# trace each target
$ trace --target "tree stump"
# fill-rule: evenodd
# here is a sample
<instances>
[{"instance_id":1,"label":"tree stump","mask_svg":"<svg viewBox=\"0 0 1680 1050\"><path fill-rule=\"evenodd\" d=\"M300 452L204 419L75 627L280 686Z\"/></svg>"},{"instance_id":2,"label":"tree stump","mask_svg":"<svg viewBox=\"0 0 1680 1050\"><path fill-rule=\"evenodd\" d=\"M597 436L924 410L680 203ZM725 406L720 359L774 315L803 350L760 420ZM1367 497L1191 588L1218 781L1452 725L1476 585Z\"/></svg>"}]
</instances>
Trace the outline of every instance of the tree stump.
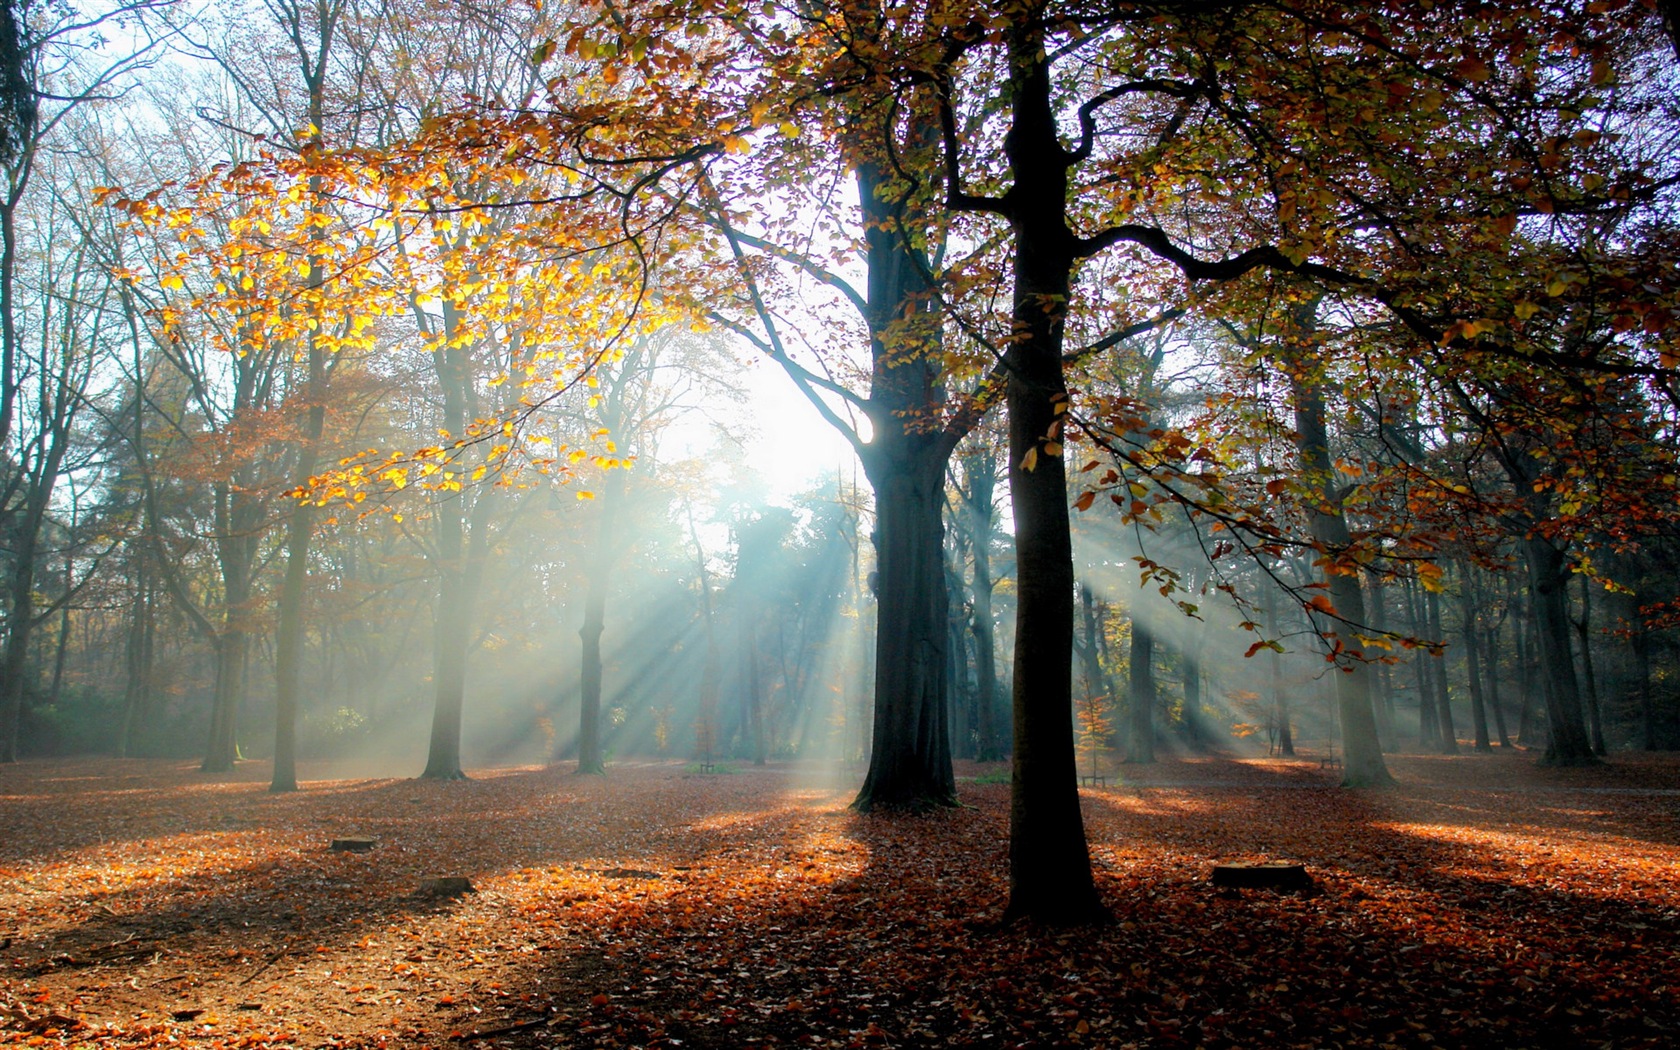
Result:
<instances>
[{"instance_id":1,"label":"tree stump","mask_svg":"<svg viewBox=\"0 0 1680 1050\"><path fill-rule=\"evenodd\" d=\"M1308 888L1313 884L1303 865L1290 862L1265 861L1261 862L1231 862L1214 865L1212 877L1213 886L1225 888L1243 888L1289 890L1299 890Z\"/></svg>"},{"instance_id":2,"label":"tree stump","mask_svg":"<svg viewBox=\"0 0 1680 1050\"><path fill-rule=\"evenodd\" d=\"M476 892L468 877L437 877L423 880L417 892L415 896L452 898Z\"/></svg>"},{"instance_id":3,"label":"tree stump","mask_svg":"<svg viewBox=\"0 0 1680 1050\"><path fill-rule=\"evenodd\" d=\"M330 850L336 852L364 853L372 850L376 844L376 839L364 837L344 837L331 840Z\"/></svg>"}]
</instances>

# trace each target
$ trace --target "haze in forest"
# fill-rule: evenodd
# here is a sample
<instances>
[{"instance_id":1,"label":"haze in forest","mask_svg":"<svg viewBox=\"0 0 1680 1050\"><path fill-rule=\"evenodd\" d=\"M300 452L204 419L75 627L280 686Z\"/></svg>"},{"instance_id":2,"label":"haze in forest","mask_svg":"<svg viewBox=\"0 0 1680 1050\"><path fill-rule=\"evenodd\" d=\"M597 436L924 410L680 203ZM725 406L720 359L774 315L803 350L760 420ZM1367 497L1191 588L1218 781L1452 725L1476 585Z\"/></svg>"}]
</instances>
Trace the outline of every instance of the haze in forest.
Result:
<instances>
[{"instance_id":1,"label":"haze in forest","mask_svg":"<svg viewBox=\"0 0 1680 1050\"><path fill-rule=\"evenodd\" d=\"M1312 753L1354 787L1389 783L1383 754L1523 747L1558 765L1680 743L1676 637L1676 78L1671 25L1637 3L1519 16L1465 6L1098 4L1085 22L1060 4L864 7L605 5L140 1L124 4L7 4L0 271L1 759L79 753L195 759L207 774L268 760L277 792L323 776L458 778L490 765L767 764L856 785L859 811L954 805L953 759L1012 763L1012 914L1081 922L1097 917L1076 789L1168 753Z\"/></svg>"}]
</instances>

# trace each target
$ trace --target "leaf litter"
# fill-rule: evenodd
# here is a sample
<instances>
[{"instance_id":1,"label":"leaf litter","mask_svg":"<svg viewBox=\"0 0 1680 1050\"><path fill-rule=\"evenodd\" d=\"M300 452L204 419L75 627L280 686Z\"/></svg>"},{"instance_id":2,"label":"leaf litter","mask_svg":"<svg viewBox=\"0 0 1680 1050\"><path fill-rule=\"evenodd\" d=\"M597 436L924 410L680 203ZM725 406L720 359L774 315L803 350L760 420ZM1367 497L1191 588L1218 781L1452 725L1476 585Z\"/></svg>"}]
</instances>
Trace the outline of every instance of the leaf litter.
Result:
<instances>
[{"instance_id":1,"label":"leaf litter","mask_svg":"<svg viewBox=\"0 0 1680 1050\"><path fill-rule=\"evenodd\" d=\"M962 808L929 816L855 816L846 789L790 765L712 777L685 776L677 763L619 764L603 779L543 768L480 771L471 782L317 780L295 795L268 795L260 766L208 777L179 762L29 762L0 769L0 1044L90 1047L1051 1047L1546 1045L1660 1047L1680 1040L1680 756L1620 756L1600 770L1544 770L1518 755L1391 758L1401 786L1382 792L1345 791L1310 761L1178 759L1127 772L1117 786L1082 791L1094 870L1115 922L1093 930L995 926L1007 893L1008 789L963 766ZM1315 880L1307 893L1214 889L1208 878L1216 862L1299 861ZM463 879L472 893L422 895L435 879ZM347 836L374 840L363 853L329 848Z\"/></svg>"}]
</instances>

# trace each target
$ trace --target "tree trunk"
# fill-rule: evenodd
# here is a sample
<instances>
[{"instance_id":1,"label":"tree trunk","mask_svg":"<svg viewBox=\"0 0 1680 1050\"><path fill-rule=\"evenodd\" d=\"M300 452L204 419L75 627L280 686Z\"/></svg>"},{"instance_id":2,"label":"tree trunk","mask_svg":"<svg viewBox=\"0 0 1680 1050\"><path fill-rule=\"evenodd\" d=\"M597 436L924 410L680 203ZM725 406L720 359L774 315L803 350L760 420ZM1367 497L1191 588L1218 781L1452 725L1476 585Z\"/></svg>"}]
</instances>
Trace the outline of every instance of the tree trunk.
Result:
<instances>
[{"instance_id":1,"label":"tree trunk","mask_svg":"<svg viewBox=\"0 0 1680 1050\"><path fill-rule=\"evenodd\" d=\"M1396 733L1391 664L1381 663L1376 666L1373 677L1374 705L1378 726L1379 742L1386 753L1396 749ZM1366 591L1371 597L1368 606L1373 634L1383 634L1388 628L1386 593L1382 587L1381 578L1374 569L1365 574Z\"/></svg>"},{"instance_id":2,"label":"tree trunk","mask_svg":"<svg viewBox=\"0 0 1680 1050\"><path fill-rule=\"evenodd\" d=\"M584 619L579 631L581 641L580 686L581 701L576 772L580 774L605 774L601 727L601 712L604 681L601 639L604 632L604 614L610 574L621 542L616 534L619 509L625 486L622 470L614 469L603 480L601 496L598 501L600 518L594 554L587 575Z\"/></svg>"},{"instance_id":3,"label":"tree trunk","mask_svg":"<svg viewBox=\"0 0 1680 1050\"><path fill-rule=\"evenodd\" d=\"M215 668L210 725L201 772L218 773L231 771L240 757L237 744L237 718L243 695L249 637L239 625L223 629L213 640Z\"/></svg>"},{"instance_id":4,"label":"tree trunk","mask_svg":"<svg viewBox=\"0 0 1680 1050\"><path fill-rule=\"evenodd\" d=\"M1372 705L1371 687L1372 673L1355 632L1367 621L1359 568L1336 565L1337 556L1349 548L1352 542L1343 509L1343 501L1330 458L1324 399L1320 385L1303 363L1297 363L1291 383L1296 417L1297 442L1302 472L1316 491L1323 491L1323 501L1316 500L1308 512L1314 543L1324 564L1330 603L1341 623L1331 633L1339 649L1334 655L1337 705L1343 740L1344 786L1377 786L1393 783L1383 758ZM1301 308L1302 327L1310 331L1315 303Z\"/></svg>"},{"instance_id":5,"label":"tree trunk","mask_svg":"<svg viewBox=\"0 0 1680 1050\"><path fill-rule=\"evenodd\" d=\"M946 704L946 622L948 606L943 559L943 487L945 456L918 455L909 451L898 463L870 456L864 466L875 488L877 521L877 630L874 715L870 766L853 807L864 813L879 808L916 810L956 804ZM883 450L911 444L914 436L886 437Z\"/></svg>"},{"instance_id":6,"label":"tree trunk","mask_svg":"<svg viewBox=\"0 0 1680 1050\"><path fill-rule=\"evenodd\" d=\"M1500 655L1498 641L1501 626L1497 621L1485 632L1486 656L1485 661L1488 705L1491 709L1499 746L1503 751L1512 748L1499 687L1500 679Z\"/></svg>"},{"instance_id":7,"label":"tree trunk","mask_svg":"<svg viewBox=\"0 0 1680 1050\"><path fill-rule=\"evenodd\" d=\"M1053 924L1088 923L1109 918L1095 890L1078 794L1071 683L1074 583L1062 430L1069 403L1062 363L1065 316L1076 247L1066 221L1068 171L1072 161L1058 139L1042 27L1026 19L1011 30L1010 55L1013 70L1012 125L1004 144L1014 177L1009 218L1016 240L1012 310L1013 336L1008 346L1009 478L1016 533L1018 599L1013 677L1014 749L1010 828L1010 898L1004 919L1025 918Z\"/></svg>"},{"instance_id":8,"label":"tree trunk","mask_svg":"<svg viewBox=\"0 0 1680 1050\"><path fill-rule=\"evenodd\" d=\"M1154 722L1157 692L1153 670L1154 636L1134 614L1131 623L1131 648L1128 660L1128 690L1130 731L1128 735L1126 761L1133 764L1150 764L1155 761L1154 744L1155 733Z\"/></svg>"},{"instance_id":9,"label":"tree trunk","mask_svg":"<svg viewBox=\"0 0 1680 1050\"><path fill-rule=\"evenodd\" d=\"M1186 734L1191 747L1197 751L1207 751L1210 741L1202 717L1202 669L1199 656L1197 640L1193 639L1180 650L1183 681L1183 705Z\"/></svg>"},{"instance_id":10,"label":"tree trunk","mask_svg":"<svg viewBox=\"0 0 1680 1050\"><path fill-rule=\"evenodd\" d=\"M125 641L124 661L125 679L123 702L123 717L117 749L118 757L131 757L138 726L150 711L155 648L155 623L152 588L145 553L138 556L139 574L136 583L135 600Z\"/></svg>"},{"instance_id":11,"label":"tree trunk","mask_svg":"<svg viewBox=\"0 0 1680 1050\"><path fill-rule=\"evenodd\" d=\"M949 603L943 563L944 474L958 435L922 426L927 414L943 404L936 306L925 262L905 239L892 204L881 197L888 175L874 164L862 163L857 174L868 252L868 311L872 364L869 416L874 434L861 459L876 496L877 614L872 737L869 769L852 807L861 812L883 809L919 810L956 804L948 714L947 653Z\"/></svg>"},{"instance_id":12,"label":"tree trunk","mask_svg":"<svg viewBox=\"0 0 1680 1050\"><path fill-rule=\"evenodd\" d=\"M1432 750L1439 739L1438 708L1433 697L1433 681L1425 662L1429 657L1427 648L1420 646L1412 651L1411 664L1418 701L1419 722L1418 729L1418 747L1420 751ZM1405 585L1407 613L1413 638L1427 638L1427 625L1415 580L1408 578Z\"/></svg>"},{"instance_id":13,"label":"tree trunk","mask_svg":"<svg viewBox=\"0 0 1680 1050\"><path fill-rule=\"evenodd\" d=\"M297 791L296 764L296 733L304 660L304 617L308 562L316 509L310 500L298 500L288 513L285 537L286 565L280 597L276 641L276 731L270 793ZM312 344L309 350L309 380L305 391L308 401L296 475L305 486L316 471L324 425L322 349Z\"/></svg>"},{"instance_id":14,"label":"tree trunk","mask_svg":"<svg viewBox=\"0 0 1680 1050\"><path fill-rule=\"evenodd\" d=\"M1534 654L1534 620L1531 601L1518 601L1518 596L1513 592L1512 599L1518 614L1515 623L1515 654L1518 671L1517 675L1520 697L1517 737L1517 744L1525 748L1533 746L1534 732L1533 720L1534 698L1537 687L1537 680Z\"/></svg>"},{"instance_id":15,"label":"tree trunk","mask_svg":"<svg viewBox=\"0 0 1680 1050\"><path fill-rule=\"evenodd\" d=\"M971 526L973 571L971 616L969 629L973 639L976 684L977 760L984 762L998 761L1002 753L997 722L996 658L992 598L993 586L989 557L993 525L994 461L990 448L967 456L964 471L967 490L964 494L965 510Z\"/></svg>"},{"instance_id":16,"label":"tree trunk","mask_svg":"<svg viewBox=\"0 0 1680 1050\"><path fill-rule=\"evenodd\" d=\"M1445 648L1446 638L1442 622L1439 593L1428 589L1425 599L1429 620L1430 637L1441 641L1443 648L1439 655L1434 656L1430 666L1435 698L1438 711L1439 749L1442 754L1456 754L1458 749L1447 681Z\"/></svg>"},{"instance_id":17,"label":"tree trunk","mask_svg":"<svg viewBox=\"0 0 1680 1050\"><path fill-rule=\"evenodd\" d=\"M1608 754L1603 733L1600 701L1591 643L1591 581L1587 576L1581 575L1582 595L1581 618L1575 624L1581 652L1582 672L1584 678L1592 748L1595 754L1602 756Z\"/></svg>"},{"instance_id":18,"label":"tree trunk","mask_svg":"<svg viewBox=\"0 0 1680 1050\"><path fill-rule=\"evenodd\" d=\"M20 534L12 573L4 652L0 657L0 763L16 762L18 758L28 652L34 615L34 531L26 528Z\"/></svg>"},{"instance_id":19,"label":"tree trunk","mask_svg":"<svg viewBox=\"0 0 1680 1050\"><path fill-rule=\"evenodd\" d=\"M1539 641L1538 650L1540 670L1547 685L1546 694L1549 737L1543 762L1553 765L1582 765L1596 763L1596 759L1584 724L1581 700L1573 661L1567 605L1568 573L1562 551L1544 537L1531 535L1524 542Z\"/></svg>"},{"instance_id":20,"label":"tree trunk","mask_svg":"<svg viewBox=\"0 0 1680 1050\"><path fill-rule=\"evenodd\" d=\"M1463 644L1466 660L1466 672L1470 697L1474 734L1474 750L1485 753L1492 751L1482 685L1479 632L1477 624L1477 600L1472 575L1474 571L1466 562L1459 565Z\"/></svg>"},{"instance_id":21,"label":"tree trunk","mask_svg":"<svg viewBox=\"0 0 1680 1050\"><path fill-rule=\"evenodd\" d=\"M1270 715L1271 723L1270 730L1277 753L1285 757L1295 757L1292 732L1290 707L1282 681L1281 654L1275 649L1269 649L1269 662L1271 693ZM1266 628L1276 639L1282 635L1276 585L1271 579L1267 579L1262 582L1265 592L1265 604Z\"/></svg>"}]
</instances>

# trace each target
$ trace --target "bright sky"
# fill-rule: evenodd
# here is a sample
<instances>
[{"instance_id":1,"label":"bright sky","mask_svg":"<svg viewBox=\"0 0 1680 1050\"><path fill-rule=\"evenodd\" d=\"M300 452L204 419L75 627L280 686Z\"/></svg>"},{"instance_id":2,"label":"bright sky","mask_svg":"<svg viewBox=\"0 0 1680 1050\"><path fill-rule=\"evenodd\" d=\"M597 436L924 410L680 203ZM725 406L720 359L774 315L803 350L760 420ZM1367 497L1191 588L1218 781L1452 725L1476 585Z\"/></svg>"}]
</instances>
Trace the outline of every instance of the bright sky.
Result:
<instances>
[{"instance_id":1,"label":"bright sky","mask_svg":"<svg viewBox=\"0 0 1680 1050\"><path fill-rule=\"evenodd\" d=\"M770 485L772 498L782 500L814 486L821 479L831 478L838 468L849 479L857 459L849 443L823 418L780 368L763 358L755 359L746 379L750 398L747 405L757 429L747 448L747 460Z\"/></svg>"}]
</instances>

